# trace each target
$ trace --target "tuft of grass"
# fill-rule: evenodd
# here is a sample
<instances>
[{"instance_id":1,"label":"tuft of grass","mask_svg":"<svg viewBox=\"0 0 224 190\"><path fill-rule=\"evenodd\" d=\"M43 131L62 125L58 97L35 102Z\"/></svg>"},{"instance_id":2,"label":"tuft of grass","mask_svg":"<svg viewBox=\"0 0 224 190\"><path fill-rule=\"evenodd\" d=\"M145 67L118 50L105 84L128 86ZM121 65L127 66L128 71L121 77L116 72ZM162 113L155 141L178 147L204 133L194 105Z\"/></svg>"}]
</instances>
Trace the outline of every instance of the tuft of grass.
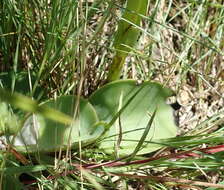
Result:
<instances>
[{"instance_id":1,"label":"tuft of grass","mask_svg":"<svg viewBox=\"0 0 224 190\"><path fill-rule=\"evenodd\" d=\"M132 189L215 189L213 190L224 189L223 182L224 177L223 166L223 150L224 112L223 108L224 92L224 65L223 61L224 39L224 9L223 2L219 0L186 1L162 0L155 0L150 2L148 15L143 17L143 22L140 28L142 35L139 41L139 46L132 50L126 60L122 73L121 79L132 78L138 80L150 80L157 81L174 90L177 95L176 99L182 106L179 111L180 133L178 137L161 142L152 142L166 145L165 149L146 155L136 156L130 161L130 157L113 159L93 145L85 149L80 147L79 151L59 152L47 155L23 155L17 152L11 146L6 150L0 150L0 183L3 189ZM12 92L19 92L41 101L67 94L74 94L87 97L96 89L102 86L108 75L108 68L111 63L115 51L112 47L117 23L124 8L122 1L108 0L88 0L78 1L66 0L16 1L4 0L0 5L0 82L1 97L5 91L1 90L6 87ZM10 113L10 117L16 114L22 122L27 115L13 108ZM25 76L25 80L20 80L21 73ZM58 119L53 113L53 118ZM17 100L21 104L27 104ZM25 90L20 88L25 86Z\"/></svg>"}]
</instances>

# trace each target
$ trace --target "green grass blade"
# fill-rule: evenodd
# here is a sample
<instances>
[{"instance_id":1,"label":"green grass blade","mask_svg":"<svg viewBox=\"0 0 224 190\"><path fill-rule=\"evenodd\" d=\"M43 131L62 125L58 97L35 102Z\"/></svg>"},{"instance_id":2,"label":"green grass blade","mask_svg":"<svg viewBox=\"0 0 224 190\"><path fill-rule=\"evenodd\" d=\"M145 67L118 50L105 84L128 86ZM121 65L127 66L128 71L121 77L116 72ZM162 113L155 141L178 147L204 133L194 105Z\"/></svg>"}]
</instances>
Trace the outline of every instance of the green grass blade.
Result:
<instances>
[{"instance_id":1,"label":"green grass blade","mask_svg":"<svg viewBox=\"0 0 224 190\"><path fill-rule=\"evenodd\" d=\"M128 161L131 161L133 157L134 158L137 154L139 150L140 150L143 145L143 143L144 143L147 136L151 127L156 114L156 110L155 110L152 115L144 131L142 136L137 145L135 149L131 155L128 159Z\"/></svg>"},{"instance_id":2,"label":"green grass blade","mask_svg":"<svg viewBox=\"0 0 224 190\"><path fill-rule=\"evenodd\" d=\"M121 108L114 116L108 124L108 128L111 127L120 116L121 114L127 107L131 102L139 93L144 87L144 85L143 85L133 94L134 95L130 97L126 103L127 104L124 104Z\"/></svg>"},{"instance_id":3,"label":"green grass blade","mask_svg":"<svg viewBox=\"0 0 224 190\"><path fill-rule=\"evenodd\" d=\"M4 172L6 174L19 174L24 172L28 173L29 172L36 172L45 170L50 166L44 165L36 165L34 166L24 166L14 167L0 168L0 172Z\"/></svg>"},{"instance_id":4,"label":"green grass blade","mask_svg":"<svg viewBox=\"0 0 224 190\"><path fill-rule=\"evenodd\" d=\"M23 95L18 93L14 93L12 94L0 87L0 99L10 104L23 110L28 112L37 113L42 115L49 119L68 125L72 123L73 119L69 116L63 113L53 109L46 106L40 105L34 100Z\"/></svg>"}]
</instances>

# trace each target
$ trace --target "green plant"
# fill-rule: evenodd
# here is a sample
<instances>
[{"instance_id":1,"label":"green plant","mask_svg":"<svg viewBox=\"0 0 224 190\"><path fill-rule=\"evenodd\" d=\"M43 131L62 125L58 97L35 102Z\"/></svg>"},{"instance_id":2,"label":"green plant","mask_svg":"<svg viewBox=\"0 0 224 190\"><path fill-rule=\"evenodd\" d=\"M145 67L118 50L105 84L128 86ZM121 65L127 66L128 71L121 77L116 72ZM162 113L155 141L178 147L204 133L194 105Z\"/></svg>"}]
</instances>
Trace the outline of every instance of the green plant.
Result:
<instances>
[{"instance_id":1,"label":"green plant","mask_svg":"<svg viewBox=\"0 0 224 190\"><path fill-rule=\"evenodd\" d=\"M60 112L67 118L66 114L71 116L78 111L74 111L70 105L77 103L77 98L70 96L63 96L59 97L55 100L48 101L40 106L34 104L36 103L28 99L24 99L23 103L27 104L29 100L30 108L25 108L20 104L16 104L10 100L14 97L6 93L2 93L1 98L23 109L35 112L40 114L31 116L26 120L22 128L11 143L17 151L30 152L46 152L59 150L60 148L65 149L69 145L73 148L77 148L80 141L84 146L100 140L100 147L108 153L112 154L115 148L116 140L119 141L117 145L120 150L118 151L120 155L127 155L132 153L144 134L146 137L141 141L142 145L139 147L138 154L149 153L162 147L159 145L151 144L150 141L173 137L176 135L176 126L175 126L171 107L165 103L167 97L171 96L172 92L168 89L164 88L159 84L146 82L138 86L135 81L130 80L111 83L96 91L90 98L90 104L87 100L80 99L78 103L79 105L78 113L74 115L74 119L67 125L58 123L52 120L51 114L58 112L56 111L51 111L52 108L59 111L58 113L61 117L59 121L63 122L67 121ZM152 123L147 127L147 124L155 111L156 110L155 116ZM116 126L118 121L120 126ZM98 116L101 121L99 123ZM19 96L13 95L18 98ZM5 98L6 94L8 98ZM50 119L45 118L46 116Z\"/></svg>"},{"instance_id":2,"label":"green plant","mask_svg":"<svg viewBox=\"0 0 224 190\"><path fill-rule=\"evenodd\" d=\"M59 149L65 150L69 146L77 149L79 142L82 142L82 146L90 144L96 141L100 136L103 132L103 126L98 124L98 117L95 112L94 108L86 100L80 99L79 106L79 110L73 121L68 125L62 124L55 121L50 120L39 114L30 116L25 122L23 127L15 137L14 141L12 143L17 151L28 152L50 152L59 151ZM77 99L73 96L61 96L55 100L51 100L44 103L44 105L64 113L72 117L73 113L73 110L71 106Z\"/></svg>"},{"instance_id":3,"label":"green plant","mask_svg":"<svg viewBox=\"0 0 224 190\"><path fill-rule=\"evenodd\" d=\"M109 81L113 81L119 79L126 58L129 52L131 52L135 47L138 41L138 38L140 38L141 27L140 26L142 19L142 17L146 15L148 9L148 5L149 1L147 0L135 1L137 0L128 0L127 3L126 7L123 11L123 15L118 24L118 28L115 37L113 44L113 45L115 49L115 56L113 57L113 61L110 67L108 76L107 80Z\"/></svg>"},{"instance_id":4,"label":"green plant","mask_svg":"<svg viewBox=\"0 0 224 190\"><path fill-rule=\"evenodd\" d=\"M9 111L7 104L3 102L0 102L0 114L1 112L0 117L0 136L4 134L8 134L8 135L12 134L16 134L18 132L19 128L18 117L17 119L16 115Z\"/></svg>"},{"instance_id":5,"label":"green plant","mask_svg":"<svg viewBox=\"0 0 224 190\"><path fill-rule=\"evenodd\" d=\"M147 1L89 0L76 1L70 0L13 1L5 0L0 3L0 87L0 110L1 134L7 138L0 139L0 184L3 189L137 189L165 189L201 189L209 187L217 190L224 189L222 184L224 173L222 169L223 163L223 133L224 129L223 120L224 115L223 104L223 21L224 8L220 0L185 1L161 0L149 1L149 9L147 13L143 12L139 13L141 3ZM74 127L72 123L78 115L79 102L85 101L97 116L96 124L86 125L88 129L100 129L98 134L93 132L97 137L87 135L87 140L82 141L83 134L81 128L76 128L80 133L75 132L79 139L68 138L68 141L55 141L59 146L53 148L48 143L45 137L43 142L47 147L34 148L33 152L24 153L24 148L13 146L12 137L18 137L17 131L23 132L31 126L32 115L40 121L55 126L48 130L44 124L41 132L51 130L51 140L55 131L65 131ZM166 96L164 85L175 91L182 106L179 111L180 125L177 137L161 139L149 138L156 123L168 126L167 117L171 125L165 128L173 130L172 136L176 135L170 110L161 122L157 122L161 109L148 107L149 113L143 113L145 120L139 125L128 125L128 113L130 113L130 121L134 119L135 113L129 110L138 99L145 102L153 96L143 96L142 92L155 84L153 80L161 83L158 87L163 89L153 102ZM150 86L129 81L117 81L101 86L106 81L117 80L120 76L124 79L130 78L150 82ZM138 103L136 107L140 116L140 105L144 108L149 104ZM102 108L112 114L111 118L107 117L101 118L105 113ZM159 126L159 138L167 134ZM160 105L166 110L171 109L162 100ZM41 150L60 150L53 153L42 153ZM60 109L59 104L64 101L68 107ZM124 151L126 143L134 146ZM138 49L136 38L141 43ZM113 35L118 22L117 32ZM97 105L101 100L106 103ZM133 130L137 136L131 136ZM93 101L97 96L100 101ZM164 147L156 151L156 147ZM57 138L62 138L62 132ZM66 143L68 147L64 152Z\"/></svg>"},{"instance_id":6,"label":"green plant","mask_svg":"<svg viewBox=\"0 0 224 190\"><path fill-rule=\"evenodd\" d=\"M146 132L146 136L142 143L143 143L139 149L138 154L150 153L162 147L160 144L151 144L150 141L161 139L170 138L176 136L177 131L172 114L172 108L168 105L165 102L168 97L172 95L172 91L166 88L163 88L160 84L149 82L145 82L140 85L136 85L136 81L130 80L124 80L111 83L108 84L98 90L90 96L90 101L95 108L100 120L109 122L118 114L118 116L101 142L100 147L108 153L116 152L119 155L127 155L132 153L142 137ZM153 114L155 111L155 116L152 123L148 126L149 121ZM147 127L151 129L146 131Z\"/></svg>"}]
</instances>

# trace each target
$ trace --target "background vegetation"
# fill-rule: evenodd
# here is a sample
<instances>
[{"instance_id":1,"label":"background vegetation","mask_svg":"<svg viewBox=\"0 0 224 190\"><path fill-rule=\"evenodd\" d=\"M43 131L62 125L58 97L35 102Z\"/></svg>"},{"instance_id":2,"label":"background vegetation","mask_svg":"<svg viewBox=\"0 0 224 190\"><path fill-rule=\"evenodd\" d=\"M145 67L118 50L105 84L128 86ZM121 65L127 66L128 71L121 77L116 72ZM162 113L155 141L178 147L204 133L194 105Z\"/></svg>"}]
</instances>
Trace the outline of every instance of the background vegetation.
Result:
<instances>
[{"instance_id":1,"label":"background vegetation","mask_svg":"<svg viewBox=\"0 0 224 190\"><path fill-rule=\"evenodd\" d=\"M182 106L178 113L180 136L172 141L169 148L137 159L136 163L123 164L119 161L114 163L109 156L95 150L82 150L82 152L72 152L69 160L64 154L45 156L46 162L40 162L30 156L25 157L18 153L8 151L0 153L1 167L1 186L12 184L12 189L129 189L185 189L204 189L210 186L210 189L224 189L219 183L223 181L223 134L224 102L223 98L224 88L224 2L220 0L192 0L180 1L150 0L148 15L143 18L141 29L142 34L139 40L139 46L130 53L122 71L122 79L131 78L142 81L157 81L174 90L177 95L176 99ZM88 0L84 1L64 0L46 1L25 0L21 1L5 0L0 3L0 71L1 87L32 97L41 102L50 98L70 94L79 94L88 98L94 91L105 83L108 75L108 69L114 54L113 42L118 21L125 7L123 2L114 0ZM24 120L25 114L20 110L12 110L9 106L10 117L14 117L12 112L16 113L20 120ZM85 164L84 170L79 170L78 163ZM99 163L107 161L107 165L101 167ZM94 163L92 168L86 163ZM4 117L0 112L0 119ZM15 119L9 119L13 123Z\"/></svg>"}]
</instances>

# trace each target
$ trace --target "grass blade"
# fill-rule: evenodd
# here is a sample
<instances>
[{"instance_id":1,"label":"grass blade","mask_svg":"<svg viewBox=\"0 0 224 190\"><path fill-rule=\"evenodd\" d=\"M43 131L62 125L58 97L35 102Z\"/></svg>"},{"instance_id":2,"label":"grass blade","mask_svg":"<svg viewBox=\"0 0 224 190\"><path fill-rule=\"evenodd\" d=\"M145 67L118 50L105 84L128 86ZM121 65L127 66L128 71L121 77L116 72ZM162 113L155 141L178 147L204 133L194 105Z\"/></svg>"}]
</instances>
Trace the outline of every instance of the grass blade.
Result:
<instances>
[{"instance_id":1,"label":"grass blade","mask_svg":"<svg viewBox=\"0 0 224 190\"><path fill-rule=\"evenodd\" d=\"M132 160L136 155L141 148L143 144L144 143L147 136L151 127L156 114L156 110L155 110L152 115L146 127L140 140L135 149L131 155L128 159L128 162Z\"/></svg>"},{"instance_id":2,"label":"grass blade","mask_svg":"<svg viewBox=\"0 0 224 190\"><path fill-rule=\"evenodd\" d=\"M28 97L18 93L14 93L12 94L4 89L0 87L0 99L10 104L23 110L28 112L41 114L47 118L53 120L67 125L71 124L73 120L72 117L69 116L61 112L48 107L47 106L39 105L36 101L29 98Z\"/></svg>"}]
</instances>

